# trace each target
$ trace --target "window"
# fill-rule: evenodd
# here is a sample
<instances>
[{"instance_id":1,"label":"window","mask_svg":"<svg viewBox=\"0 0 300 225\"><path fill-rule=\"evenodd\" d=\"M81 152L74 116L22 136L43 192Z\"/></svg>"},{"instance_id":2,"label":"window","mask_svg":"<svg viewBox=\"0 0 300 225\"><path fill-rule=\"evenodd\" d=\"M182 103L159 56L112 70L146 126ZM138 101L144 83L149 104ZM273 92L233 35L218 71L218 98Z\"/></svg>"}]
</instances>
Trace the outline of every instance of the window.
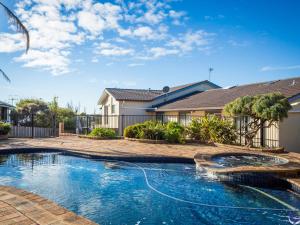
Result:
<instances>
[{"instance_id":1,"label":"window","mask_svg":"<svg viewBox=\"0 0 300 225\"><path fill-rule=\"evenodd\" d=\"M115 105L111 105L111 114L115 114Z\"/></svg>"},{"instance_id":2,"label":"window","mask_svg":"<svg viewBox=\"0 0 300 225\"><path fill-rule=\"evenodd\" d=\"M108 106L104 106L104 124L108 124L109 120L108 122L109 119L108 118Z\"/></svg>"},{"instance_id":3,"label":"window","mask_svg":"<svg viewBox=\"0 0 300 225\"><path fill-rule=\"evenodd\" d=\"M190 112L180 112L179 115L179 123L184 126L187 126L191 121L191 116Z\"/></svg>"}]
</instances>

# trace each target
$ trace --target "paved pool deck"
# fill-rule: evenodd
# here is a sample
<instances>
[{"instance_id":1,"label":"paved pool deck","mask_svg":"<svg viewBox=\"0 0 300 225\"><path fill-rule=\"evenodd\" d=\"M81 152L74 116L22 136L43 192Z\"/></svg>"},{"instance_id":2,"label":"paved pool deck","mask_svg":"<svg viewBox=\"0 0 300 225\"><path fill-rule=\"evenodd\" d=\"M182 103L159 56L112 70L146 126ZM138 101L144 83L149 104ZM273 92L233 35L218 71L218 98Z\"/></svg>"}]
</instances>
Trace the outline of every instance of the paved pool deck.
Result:
<instances>
[{"instance_id":1,"label":"paved pool deck","mask_svg":"<svg viewBox=\"0 0 300 225\"><path fill-rule=\"evenodd\" d=\"M34 194L17 188L4 186L0 186L0 224L3 225L76 225L96 225L96 223L79 216L65 209L46 199Z\"/></svg>"}]
</instances>

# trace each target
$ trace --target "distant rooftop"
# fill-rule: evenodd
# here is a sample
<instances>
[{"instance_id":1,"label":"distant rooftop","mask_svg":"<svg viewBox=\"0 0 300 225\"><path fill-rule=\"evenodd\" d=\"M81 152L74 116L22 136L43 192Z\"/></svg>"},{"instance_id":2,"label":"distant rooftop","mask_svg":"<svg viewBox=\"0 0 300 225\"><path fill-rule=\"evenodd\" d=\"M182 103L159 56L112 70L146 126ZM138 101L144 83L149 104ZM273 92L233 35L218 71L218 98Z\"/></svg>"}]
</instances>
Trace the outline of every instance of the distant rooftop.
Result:
<instances>
[{"instance_id":1,"label":"distant rooftop","mask_svg":"<svg viewBox=\"0 0 300 225\"><path fill-rule=\"evenodd\" d=\"M257 83L250 84L238 86L234 86L226 88L213 89L209 90L190 96L181 99L171 103L159 107L157 111L179 110L184 109L218 108L220 109L224 107L228 103L239 97L248 95L253 96L259 94L264 94L274 92L279 92L288 98L290 98L300 94L300 77L296 77L294 78Z\"/></svg>"},{"instance_id":2,"label":"distant rooftop","mask_svg":"<svg viewBox=\"0 0 300 225\"><path fill-rule=\"evenodd\" d=\"M1 101L0 102L0 107L10 108L14 108L15 107L5 102Z\"/></svg>"},{"instance_id":3,"label":"distant rooftop","mask_svg":"<svg viewBox=\"0 0 300 225\"><path fill-rule=\"evenodd\" d=\"M162 90L142 89L131 89L111 88L106 88L106 89L116 100L139 101L151 101L160 96L164 94ZM221 88L219 86L206 80L203 81L190 83L188 84L178 86L170 87L170 91L167 93L170 93L199 84L204 83L209 83L213 86L217 88Z\"/></svg>"}]
</instances>

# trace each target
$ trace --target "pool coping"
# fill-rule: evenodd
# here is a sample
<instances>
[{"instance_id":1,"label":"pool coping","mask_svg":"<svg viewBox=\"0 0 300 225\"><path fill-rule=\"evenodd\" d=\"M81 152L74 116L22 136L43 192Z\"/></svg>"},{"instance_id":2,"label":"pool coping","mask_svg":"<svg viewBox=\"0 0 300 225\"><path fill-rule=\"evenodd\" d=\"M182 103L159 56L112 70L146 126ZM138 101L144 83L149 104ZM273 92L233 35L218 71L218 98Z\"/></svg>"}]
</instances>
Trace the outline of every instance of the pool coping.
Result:
<instances>
[{"instance_id":1,"label":"pool coping","mask_svg":"<svg viewBox=\"0 0 300 225\"><path fill-rule=\"evenodd\" d=\"M15 154L29 153L50 152L59 152L66 153L69 155L74 156L78 156L86 158L104 160L115 160L131 162L152 163L182 163L195 164L195 162L193 158L184 157L166 156L151 156L147 155L123 156L110 156L98 154L93 154L93 152L84 152L80 150L71 149L67 148L47 147L19 147L17 148L5 148L0 150L0 155Z\"/></svg>"},{"instance_id":2,"label":"pool coping","mask_svg":"<svg viewBox=\"0 0 300 225\"><path fill-rule=\"evenodd\" d=\"M97 225L97 224L62 207L51 201L36 194L18 188L7 186L0 186L0 209L1 215L0 220L0 224L26 224L47 225L51 224L68 225L76 225L80 224L89 225Z\"/></svg>"},{"instance_id":3,"label":"pool coping","mask_svg":"<svg viewBox=\"0 0 300 225\"><path fill-rule=\"evenodd\" d=\"M196 154L194 159L197 166L205 168L205 170L213 174L218 175L230 175L242 173L271 173L275 175L286 176L290 176L295 177L300 175L300 164L295 160L286 157L282 154L280 155L272 153L264 152L253 151L253 152L246 151L243 149L235 149L234 151L230 152L206 153L208 154L198 153ZM284 160L288 160L288 162L284 164L275 165L271 166L241 166L221 168L210 167L217 164L212 161L214 157L230 155L245 155L245 154L249 155L253 154L254 155L259 155L279 158Z\"/></svg>"}]
</instances>

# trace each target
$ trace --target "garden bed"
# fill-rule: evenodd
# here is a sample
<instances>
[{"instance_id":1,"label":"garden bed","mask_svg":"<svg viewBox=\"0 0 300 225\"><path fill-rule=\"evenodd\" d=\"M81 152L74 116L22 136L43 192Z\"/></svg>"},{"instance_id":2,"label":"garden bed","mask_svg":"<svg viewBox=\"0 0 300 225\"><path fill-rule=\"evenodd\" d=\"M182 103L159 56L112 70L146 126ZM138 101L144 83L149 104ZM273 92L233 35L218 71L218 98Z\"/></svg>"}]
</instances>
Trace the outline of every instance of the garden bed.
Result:
<instances>
[{"instance_id":1,"label":"garden bed","mask_svg":"<svg viewBox=\"0 0 300 225\"><path fill-rule=\"evenodd\" d=\"M7 134L5 135L0 135L0 140L7 140L8 139L8 135Z\"/></svg>"},{"instance_id":2,"label":"garden bed","mask_svg":"<svg viewBox=\"0 0 300 225\"><path fill-rule=\"evenodd\" d=\"M159 140L145 139L129 138L125 137L124 139L126 140L138 142L144 143L155 144L167 144L169 143L165 140Z\"/></svg>"}]
</instances>

